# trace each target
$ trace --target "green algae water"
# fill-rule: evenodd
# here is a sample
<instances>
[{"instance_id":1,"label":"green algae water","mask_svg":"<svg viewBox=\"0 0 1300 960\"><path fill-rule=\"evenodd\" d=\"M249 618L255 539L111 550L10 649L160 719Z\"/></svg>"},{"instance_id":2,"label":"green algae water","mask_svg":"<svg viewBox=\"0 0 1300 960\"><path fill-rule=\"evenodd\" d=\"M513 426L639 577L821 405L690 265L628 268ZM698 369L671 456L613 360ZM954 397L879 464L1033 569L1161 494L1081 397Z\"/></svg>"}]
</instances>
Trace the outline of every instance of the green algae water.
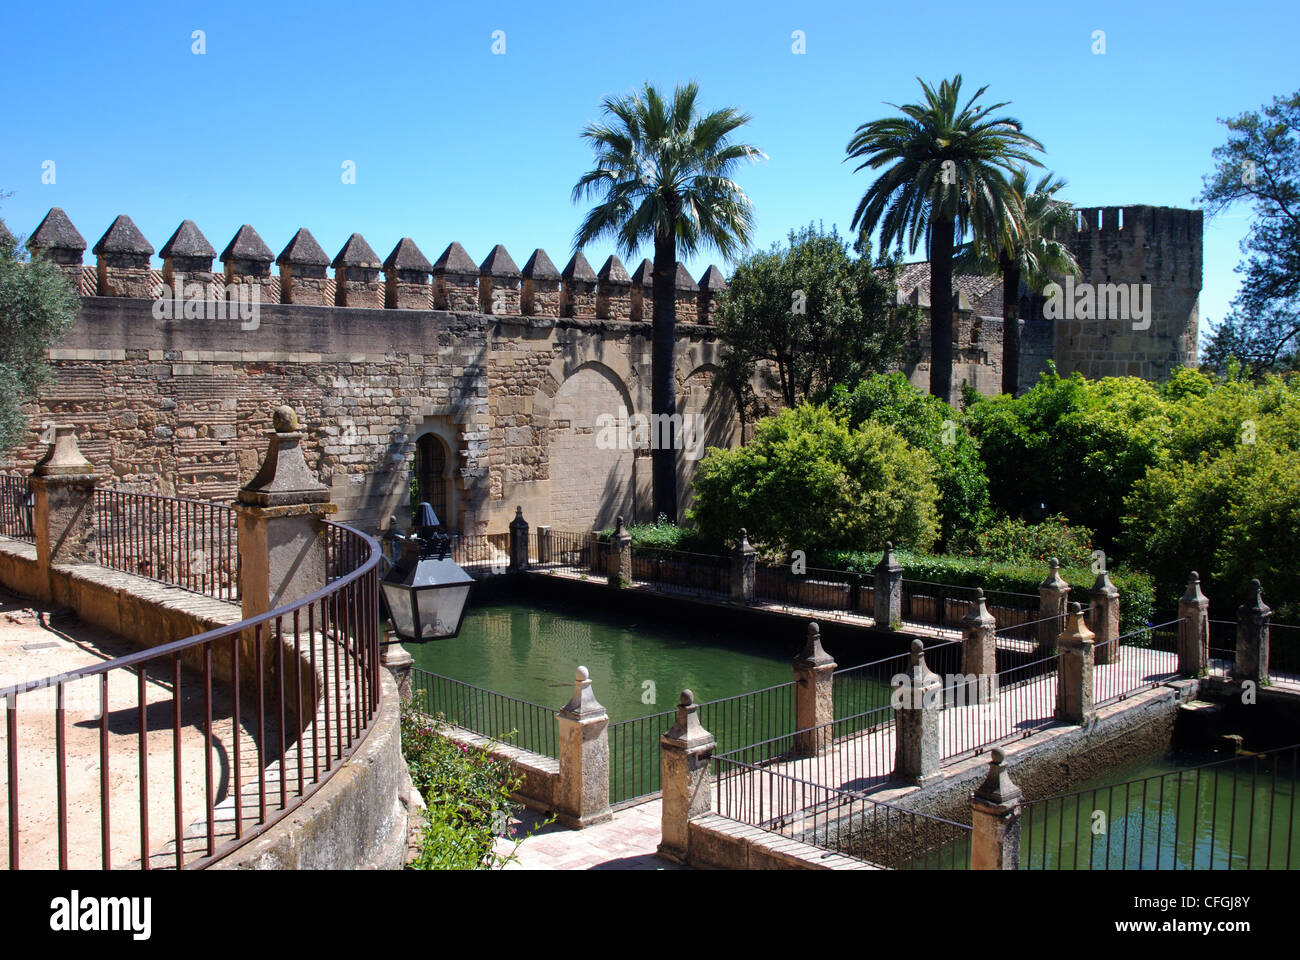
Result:
<instances>
[{"instance_id":1,"label":"green algae water","mask_svg":"<svg viewBox=\"0 0 1300 960\"><path fill-rule=\"evenodd\" d=\"M789 637L776 640L714 630L674 629L648 619L606 611L575 611L570 607L531 600L527 603L493 600L470 607L458 638L408 647L420 669L558 710L572 694L576 666L589 668L594 693L613 723L672 710L682 689L692 689L697 702L713 700L791 681L794 646Z\"/></svg>"}]
</instances>

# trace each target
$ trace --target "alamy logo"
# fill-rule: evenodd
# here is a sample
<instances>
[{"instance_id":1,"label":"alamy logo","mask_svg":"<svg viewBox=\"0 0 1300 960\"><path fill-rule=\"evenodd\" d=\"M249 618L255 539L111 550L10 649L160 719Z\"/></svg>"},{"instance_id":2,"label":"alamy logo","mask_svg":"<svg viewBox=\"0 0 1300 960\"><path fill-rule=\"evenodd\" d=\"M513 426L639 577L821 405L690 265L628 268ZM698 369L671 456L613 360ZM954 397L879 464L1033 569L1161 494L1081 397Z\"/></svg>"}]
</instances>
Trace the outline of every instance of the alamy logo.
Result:
<instances>
[{"instance_id":1,"label":"alamy logo","mask_svg":"<svg viewBox=\"0 0 1300 960\"><path fill-rule=\"evenodd\" d=\"M1044 311L1044 318L1054 320L1071 319L1098 320L1115 319L1133 321L1133 330L1147 330L1151 324L1151 284L1139 284L1108 283L1097 285L1086 283L1075 284L1073 277L1067 277L1064 287L1055 283L1049 283L1042 293L1047 299Z\"/></svg>"},{"instance_id":2,"label":"alamy logo","mask_svg":"<svg viewBox=\"0 0 1300 960\"><path fill-rule=\"evenodd\" d=\"M242 330L250 331L258 329L260 322L260 284L237 283L225 285L222 299L209 299L203 285L177 283L174 289L165 283L158 287L152 310L155 320L215 320L238 319Z\"/></svg>"},{"instance_id":3,"label":"alamy logo","mask_svg":"<svg viewBox=\"0 0 1300 960\"><path fill-rule=\"evenodd\" d=\"M596 446L602 450L625 449L643 450L672 449L682 450L686 460L698 460L703 451L703 437L699 427L699 418L690 414L635 414L630 416L602 414L596 418L597 435Z\"/></svg>"},{"instance_id":4,"label":"alamy logo","mask_svg":"<svg viewBox=\"0 0 1300 960\"><path fill-rule=\"evenodd\" d=\"M81 897L78 890L73 889L68 897L58 897L51 900L50 930L58 932L80 932L87 931L110 932L131 932L134 940L149 940L151 935L151 897Z\"/></svg>"}]
</instances>

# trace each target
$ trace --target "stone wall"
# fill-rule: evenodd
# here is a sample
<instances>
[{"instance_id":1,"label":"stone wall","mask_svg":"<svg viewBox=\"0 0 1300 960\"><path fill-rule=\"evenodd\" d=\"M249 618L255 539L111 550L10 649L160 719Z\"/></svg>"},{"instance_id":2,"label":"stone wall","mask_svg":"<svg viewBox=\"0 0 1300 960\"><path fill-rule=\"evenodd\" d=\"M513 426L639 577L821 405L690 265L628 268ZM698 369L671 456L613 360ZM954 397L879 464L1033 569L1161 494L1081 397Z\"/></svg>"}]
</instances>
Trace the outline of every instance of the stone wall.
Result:
<instances>
[{"instance_id":1,"label":"stone wall","mask_svg":"<svg viewBox=\"0 0 1300 960\"><path fill-rule=\"evenodd\" d=\"M50 353L56 376L29 410L31 427L27 442L12 452L9 466L27 470L45 449L39 435L50 421L74 423L82 452L118 487L228 502L259 466L274 407L286 402L300 412L308 464L331 489L339 520L378 530L393 513L405 527L410 463L418 436L431 431L446 441L454 465L446 524L465 533L504 532L518 503L531 523L579 530L609 523L619 511L634 519L651 519L649 458L629 449L601 449L596 420L650 412L651 323L409 310L262 303L254 322L243 318L156 320L152 300L84 296L77 325ZM704 431L711 445L732 446L740 428L729 399L711 386L719 344L711 326L679 322L677 365L680 409L705 417ZM681 457L680 476L688 483L697 461Z\"/></svg>"}]
</instances>

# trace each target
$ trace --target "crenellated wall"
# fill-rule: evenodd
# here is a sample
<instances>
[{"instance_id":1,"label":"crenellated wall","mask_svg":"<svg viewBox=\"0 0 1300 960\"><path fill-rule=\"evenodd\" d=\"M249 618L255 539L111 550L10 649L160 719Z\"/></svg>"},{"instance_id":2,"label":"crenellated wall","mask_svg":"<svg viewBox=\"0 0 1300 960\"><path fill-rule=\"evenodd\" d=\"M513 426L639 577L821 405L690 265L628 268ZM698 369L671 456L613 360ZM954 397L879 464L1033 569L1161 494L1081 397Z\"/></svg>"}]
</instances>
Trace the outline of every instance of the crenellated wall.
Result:
<instances>
[{"instance_id":1,"label":"crenellated wall","mask_svg":"<svg viewBox=\"0 0 1300 960\"><path fill-rule=\"evenodd\" d=\"M584 285L580 296L563 297L565 278L540 250L519 271L501 246L478 268L457 243L433 264L405 237L383 264L358 233L333 260L334 277L326 276L326 256L307 230L297 232L278 258L282 277L270 276L271 251L249 226L242 227L224 253L225 275L211 271L212 247L188 220L165 245L164 271L148 271L151 247L125 216L96 247L130 246L116 261L83 268L75 227L54 209L29 240L29 247L61 264L83 286L78 325L50 353L56 376L30 410L32 430L9 464L28 468L45 448L38 436L47 422L74 423L83 453L119 487L226 501L254 474L274 407L289 402L305 424L307 462L330 487L342 520L379 530L393 513L405 527L412 458L420 437L431 434L445 451L446 525L466 533L504 532L518 503L531 524L581 530L611 525L617 514L651 520L649 451L602 444L602 417L617 423L650 411L651 328L648 301L642 319L631 320L628 272L612 257L597 278L583 260L564 271ZM691 322L710 313L699 288L688 292L701 314L678 309L678 411L701 418L702 445L730 446L739 440L739 426L729 392L712 385L719 344L712 325ZM145 269L156 298L165 275L192 287L181 304L138 296L108 296L118 269L129 270L132 284ZM683 508L696 461L679 455ZM450 309L432 308L439 295Z\"/></svg>"}]
</instances>

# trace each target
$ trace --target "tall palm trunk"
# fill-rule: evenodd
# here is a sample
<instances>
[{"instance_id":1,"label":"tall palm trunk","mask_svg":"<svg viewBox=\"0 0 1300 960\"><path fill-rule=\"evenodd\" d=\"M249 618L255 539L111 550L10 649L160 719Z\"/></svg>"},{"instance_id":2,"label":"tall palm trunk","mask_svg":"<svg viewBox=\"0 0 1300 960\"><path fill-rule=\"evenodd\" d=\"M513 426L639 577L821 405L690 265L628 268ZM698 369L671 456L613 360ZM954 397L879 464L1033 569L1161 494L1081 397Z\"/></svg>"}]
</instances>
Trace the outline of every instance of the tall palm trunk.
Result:
<instances>
[{"instance_id":1,"label":"tall palm trunk","mask_svg":"<svg viewBox=\"0 0 1300 960\"><path fill-rule=\"evenodd\" d=\"M1002 392L1015 397L1018 390L1020 357L1019 304L1018 299L1021 273L1015 262L1004 252L1001 258L1003 289L1003 323Z\"/></svg>"},{"instance_id":2,"label":"tall palm trunk","mask_svg":"<svg viewBox=\"0 0 1300 960\"><path fill-rule=\"evenodd\" d=\"M676 412L674 357L675 335L675 289L676 251L675 236L670 235L656 236L653 267L653 312L652 335L651 408L653 414L671 418ZM674 442L667 444L660 442L654 445L651 452L654 516L665 515L672 523L677 521L677 490L675 436ZM652 434L659 440L665 440L667 431L655 429ZM655 423L673 422L656 419Z\"/></svg>"},{"instance_id":3,"label":"tall palm trunk","mask_svg":"<svg viewBox=\"0 0 1300 960\"><path fill-rule=\"evenodd\" d=\"M930 393L947 402L951 402L952 367L953 313L952 276L954 245L954 220L937 218L932 219L930 251L931 263L931 354Z\"/></svg>"}]
</instances>

